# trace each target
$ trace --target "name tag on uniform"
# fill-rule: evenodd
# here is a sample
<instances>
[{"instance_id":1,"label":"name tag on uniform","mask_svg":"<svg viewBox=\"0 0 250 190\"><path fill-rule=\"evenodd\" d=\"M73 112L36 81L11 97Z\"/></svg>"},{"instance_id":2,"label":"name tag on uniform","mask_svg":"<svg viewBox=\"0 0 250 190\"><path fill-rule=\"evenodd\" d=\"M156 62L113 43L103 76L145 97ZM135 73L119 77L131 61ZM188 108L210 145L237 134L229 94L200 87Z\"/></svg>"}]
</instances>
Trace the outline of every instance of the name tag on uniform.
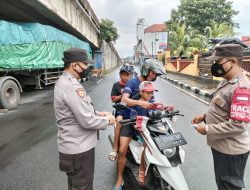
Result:
<instances>
[{"instance_id":1,"label":"name tag on uniform","mask_svg":"<svg viewBox=\"0 0 250 190\"><path fill-rule=\"evenodd\" d=\"M249 100L247 96L237 96L237 100L242 101L248 101Z\"/></svg>"}]
</instances>

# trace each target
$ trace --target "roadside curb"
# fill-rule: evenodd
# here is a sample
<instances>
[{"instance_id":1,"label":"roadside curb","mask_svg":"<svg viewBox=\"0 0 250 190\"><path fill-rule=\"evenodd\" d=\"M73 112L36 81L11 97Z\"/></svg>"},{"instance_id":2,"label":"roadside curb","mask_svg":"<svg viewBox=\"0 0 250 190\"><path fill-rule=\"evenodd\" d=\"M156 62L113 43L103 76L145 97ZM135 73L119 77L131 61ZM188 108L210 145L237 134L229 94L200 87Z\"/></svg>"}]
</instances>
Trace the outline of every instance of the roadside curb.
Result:
<instances>
[{"instance_id":1,"label":"roadside curb","mask_svg":"<svg viewBox=\"0 0 250 190\"><path fill-rule=\"evenodd\" d=\"M193 87L188 84L182 82L177 80L172 79L166 76L162 76L162 78L170 82L175 85L180 87L184 89L186 89L195 93L195 94L203 96L209 99L212 99L212 94L204 90L202 90L197 87Z\"/></svg>"},{"instance_id":2,"label":"roadside curb","mask_svg":"<svg viewBox=\"0 0 250 190\"><path fill-rule=\"evenodd\" d=\"M7 113L8 111L8 109L4 109L0 108L0 113Z\"/></svg>"}]
</instances>

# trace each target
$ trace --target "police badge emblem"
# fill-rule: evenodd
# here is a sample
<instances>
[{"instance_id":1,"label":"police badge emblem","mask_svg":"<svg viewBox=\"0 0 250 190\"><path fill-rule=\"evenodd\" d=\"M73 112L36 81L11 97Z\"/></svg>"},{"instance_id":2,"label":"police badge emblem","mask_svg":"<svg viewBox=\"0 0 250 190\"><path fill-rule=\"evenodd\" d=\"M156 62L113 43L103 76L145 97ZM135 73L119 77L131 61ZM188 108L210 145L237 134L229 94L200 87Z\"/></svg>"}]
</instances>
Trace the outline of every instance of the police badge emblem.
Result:
<instances>
[{"instance_id":1,"label":"police badge emblem","mask_svg":"<svg viewBox=\"0 0 250 190\"><path fill-rule=\"evenodd\" d=\"M82 99L85 95L85 91L81 88L78 88L77 90L76 88L76 92Z\"/></svg>"}]
</instances>

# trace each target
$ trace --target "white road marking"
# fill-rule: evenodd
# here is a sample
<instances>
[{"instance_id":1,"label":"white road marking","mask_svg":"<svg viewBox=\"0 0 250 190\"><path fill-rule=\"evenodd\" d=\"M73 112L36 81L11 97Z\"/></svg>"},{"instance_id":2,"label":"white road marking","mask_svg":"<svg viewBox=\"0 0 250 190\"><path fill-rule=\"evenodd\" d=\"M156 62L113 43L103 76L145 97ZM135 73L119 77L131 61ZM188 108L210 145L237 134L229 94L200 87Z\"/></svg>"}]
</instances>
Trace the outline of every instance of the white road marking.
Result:
<instances>
[{"instance_id":1,"label":"white road marking","mask_svg":"<svg viewBox=\"0 0 250 190\"><path fill-rule=\"evenodd\" d=\"M96 84L100 83L103 79L101 79L97 81Z\"/></svg>"},{"instance_id":2,"label":"white road marking","mask_svg":"<svg viewBox=\"0 0 250 190\"><path fill-rule=\"evenodd\" d=\"M162 81L172 86L185 93L194 98L203 103L207 105L209 105L209 102L206 101L201 99L201 98L198 97L188 92L187 91L180 88L174 85L163 79L161 79Z\"/></svg>"}]
</instances>

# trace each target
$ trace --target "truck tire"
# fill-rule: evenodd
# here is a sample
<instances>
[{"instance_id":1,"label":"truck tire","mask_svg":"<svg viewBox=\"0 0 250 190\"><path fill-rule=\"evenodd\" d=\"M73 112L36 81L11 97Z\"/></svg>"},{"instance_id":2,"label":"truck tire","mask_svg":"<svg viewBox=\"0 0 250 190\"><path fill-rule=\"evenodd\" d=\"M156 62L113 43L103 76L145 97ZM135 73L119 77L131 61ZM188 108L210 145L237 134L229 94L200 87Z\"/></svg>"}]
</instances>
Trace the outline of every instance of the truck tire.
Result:
<instances>
[{"instance_id":1,"label":"truck tire","mask_svg":"<svg viewBox=\"0 0 250 190\"><path fill-rule=\"evenodd\" d=\"M6 80L2 85L1 89L0 90L0 107L6 109L10 109L8 110L14 109L19 105L20 101L20 92L18 87L16 83L12 80Z\"/></svg>"}]
</instances>

